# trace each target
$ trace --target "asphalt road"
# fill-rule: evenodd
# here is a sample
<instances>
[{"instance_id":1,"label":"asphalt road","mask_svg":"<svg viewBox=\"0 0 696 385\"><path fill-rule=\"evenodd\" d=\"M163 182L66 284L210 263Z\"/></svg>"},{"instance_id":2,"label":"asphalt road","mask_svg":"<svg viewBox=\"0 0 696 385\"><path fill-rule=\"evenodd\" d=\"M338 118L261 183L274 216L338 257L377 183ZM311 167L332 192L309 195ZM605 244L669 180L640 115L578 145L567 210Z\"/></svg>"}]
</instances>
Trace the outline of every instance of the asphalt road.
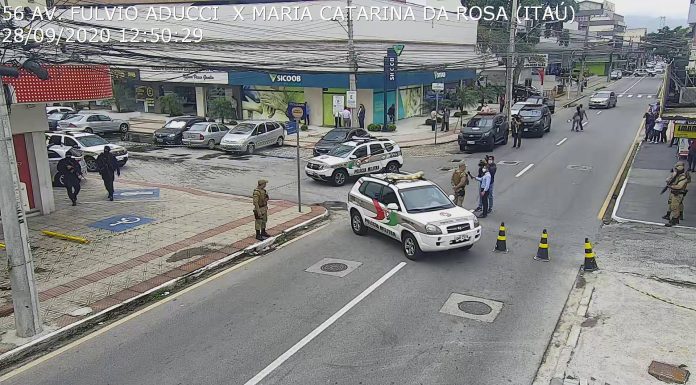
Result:
<instances>
[{"instance_id":1,"label":"asphalt road","mask_svg":"<svg viewBox=\"0 0 696 385\"><path fill-rule=\"evenodd\" d=\"M583 256L583 237L597 238L600 222L596 217L637 130L648 99L622 97L616 109L589 112L589 123L581 133L570 132L570 110L557 110L551 132L542 139L523 139L522 148L498 147L494 153L498 161L518 162L497 167L494 213L482 222L485 228L482 240L469 251L433 254L418 262L407 261L402 255L399 244L374 234L359 238L351 233L345 212L337 214L327 227L283 248L184 293L136 317L89 338L55 356L21 369L2 384L250 384L531 384ZM439 312L452 292L499 302L503 307L493 322L481 322ZM407 159L406 170L424 170L429 177L447 188L453 160L466 160L472 169L483 154L445 154ZM335 258L361 263L343 278L304 271L324 258ZM655 94L661 79L623 79L611 87L616 93ZM532 260L543 228L549 231L551 263ZM503 220L508 228L508 254L493 254L497 227ZM320 187L325 199L344 200L347 188ZM466 204L473 208L475 197L471 193ZM134 163L134 173L143 171Z\"/></svg>"}]
</instances>

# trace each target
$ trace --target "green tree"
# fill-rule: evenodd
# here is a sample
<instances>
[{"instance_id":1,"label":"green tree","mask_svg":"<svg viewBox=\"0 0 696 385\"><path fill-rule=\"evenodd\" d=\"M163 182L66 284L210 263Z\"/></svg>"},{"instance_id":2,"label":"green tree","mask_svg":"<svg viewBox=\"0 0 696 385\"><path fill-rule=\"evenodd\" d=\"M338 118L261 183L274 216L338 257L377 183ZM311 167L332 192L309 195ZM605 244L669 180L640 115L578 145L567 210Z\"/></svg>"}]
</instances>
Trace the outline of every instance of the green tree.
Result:
<instances>
[{"instance_id":1,"label":"green tree","mask_svg":"<svg viewBox=\"0 0 696 385\"><path fill-rule=\"evenodd\" d=\"M646 48L654 54L668 58L672 58L680 56L688 56L689 47L689 43L691 39L691 30L687 27L678 26L671 30L668 26L666 26L656 32L648 33L645 38Z\"/></svg>"},{"instance_id":2,"label":"green tree","mask_svg":"<svg viewBox=\"0 0 696 385\"><path fill-rule=\"evenodd\" d=\"M209 114L214 118L220 118L223 124L225 123L225 119L231 119L234 117L235 107L229 99L223 97L215 99L211 104Z\"/></svg>"},{"instance_id":3,"label":"green tree","mask_svg":"<svg viewBox=\"0 0 696 385\"><path fill-rule=\"evenodd\" d=\"M456 100L460 106L460 110L463 111L468 107L473 106L480 102L481 96L481 91L474 87L468 86L470 87L463 87L458 89L456 95Z\"/></svg>"},{"instance_id":4,"label":"green tree","mask_svg":"<svg viewBox=\"0 0 696 385\"><path fill-rule=\"evenodd\" d=\"M113 98L109 101L112 105L116 106L117 112L124 112L133 111L135 106L135 98L134 89L123 82L117 81L113 81L112 85L113 93Z\"/></svg>"},{"instance_id":5,"label":"green tree","mask_svg":"<svg viewBox=\"0 0 696 385\"><path fill-rule=\"evenodd\" d=\"M159 100L161 107L163 113L168 113L170 117L179 116L183 114L183 104L175 94L170 94L159 97Z\"/></svg>"}]
</instances>

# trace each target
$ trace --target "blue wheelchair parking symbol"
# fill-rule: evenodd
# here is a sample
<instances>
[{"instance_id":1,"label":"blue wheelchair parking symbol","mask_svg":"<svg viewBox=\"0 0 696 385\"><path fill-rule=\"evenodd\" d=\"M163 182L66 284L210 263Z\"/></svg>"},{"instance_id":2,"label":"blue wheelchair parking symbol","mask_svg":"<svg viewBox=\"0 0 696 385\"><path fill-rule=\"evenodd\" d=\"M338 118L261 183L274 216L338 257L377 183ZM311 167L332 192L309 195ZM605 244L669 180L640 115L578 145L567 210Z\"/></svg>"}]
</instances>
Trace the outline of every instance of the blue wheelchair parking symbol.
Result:
<instances>
[{"instance_id":1,"label":"blue wheelchair parking symbol","mask_svg":"<svg viewBox=\"0 0 696 385\"><path fill-rule=\"evenodd\" d=\"M134 228L154 221L154 219L128 214L130 215L121 215L108 218L90 224L89 227L112 231L113 232L120 232Z\"/></svg>"}]
</instances>

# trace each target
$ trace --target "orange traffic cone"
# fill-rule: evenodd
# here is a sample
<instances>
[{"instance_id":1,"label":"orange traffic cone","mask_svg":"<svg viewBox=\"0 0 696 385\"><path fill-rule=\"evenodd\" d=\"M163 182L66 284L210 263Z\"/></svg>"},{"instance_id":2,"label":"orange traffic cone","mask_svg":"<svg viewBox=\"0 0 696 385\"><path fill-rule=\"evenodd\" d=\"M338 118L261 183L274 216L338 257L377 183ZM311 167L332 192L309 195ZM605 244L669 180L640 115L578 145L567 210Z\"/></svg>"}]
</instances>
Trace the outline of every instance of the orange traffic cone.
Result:
<instances>
[{"instance_id":1,"label":"orange traffic cone","mask_svg":"<svg viewBox=\"0 0 696 385\"><path fill-rule=\"evenodd\" d=\"M542 233L540 242L537 253L534 259L546 262L550 261L549 255L548 234L545 228Z\"/></svg>"},{"instance_id":2,"label":"orange traffic cone","mask_svg":"<svg viewBox=\"0 0 696 385\"><path fill-rule=\"evenodd\" d=\"M508 251L506 244L506 231L505 227L504 222L500 224L499 233L494 251L503 252L507 253Z\"/></svg>"},{"instance_id":3,"label":"orange traffic cone","mask_svg":"<svg viewBox=\"0 0 696 385\"><path fill-rule=\"evenodd\" d=\"M598 270L598 266L596 262L596 257L591 244L588 238L585 238L585 252L584 267L583 267L585 271L594 271Z\"/></svg>"}]
</instances>

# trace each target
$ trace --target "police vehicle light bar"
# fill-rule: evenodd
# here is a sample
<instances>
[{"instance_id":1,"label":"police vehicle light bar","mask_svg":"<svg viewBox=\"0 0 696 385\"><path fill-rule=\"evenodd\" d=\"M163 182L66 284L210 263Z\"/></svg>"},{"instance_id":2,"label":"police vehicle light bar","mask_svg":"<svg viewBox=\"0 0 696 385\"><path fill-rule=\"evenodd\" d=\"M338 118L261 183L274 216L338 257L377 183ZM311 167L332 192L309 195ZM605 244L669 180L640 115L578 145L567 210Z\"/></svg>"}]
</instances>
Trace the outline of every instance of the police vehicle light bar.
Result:
<instances>
[{"instance_id":1,"label":"police vehicle light bar","mask_svg":"<svg viewBox=\"0 0 696 385\"><path fill-rule=\"evenodd\" d=\"M395 183L401 181L408 181L421 180L425 179L424 176L424 172L420 171L412 174L399 174L391 173L385 175L385 180L391 183Z\"/></svg>"}]
</instances>

